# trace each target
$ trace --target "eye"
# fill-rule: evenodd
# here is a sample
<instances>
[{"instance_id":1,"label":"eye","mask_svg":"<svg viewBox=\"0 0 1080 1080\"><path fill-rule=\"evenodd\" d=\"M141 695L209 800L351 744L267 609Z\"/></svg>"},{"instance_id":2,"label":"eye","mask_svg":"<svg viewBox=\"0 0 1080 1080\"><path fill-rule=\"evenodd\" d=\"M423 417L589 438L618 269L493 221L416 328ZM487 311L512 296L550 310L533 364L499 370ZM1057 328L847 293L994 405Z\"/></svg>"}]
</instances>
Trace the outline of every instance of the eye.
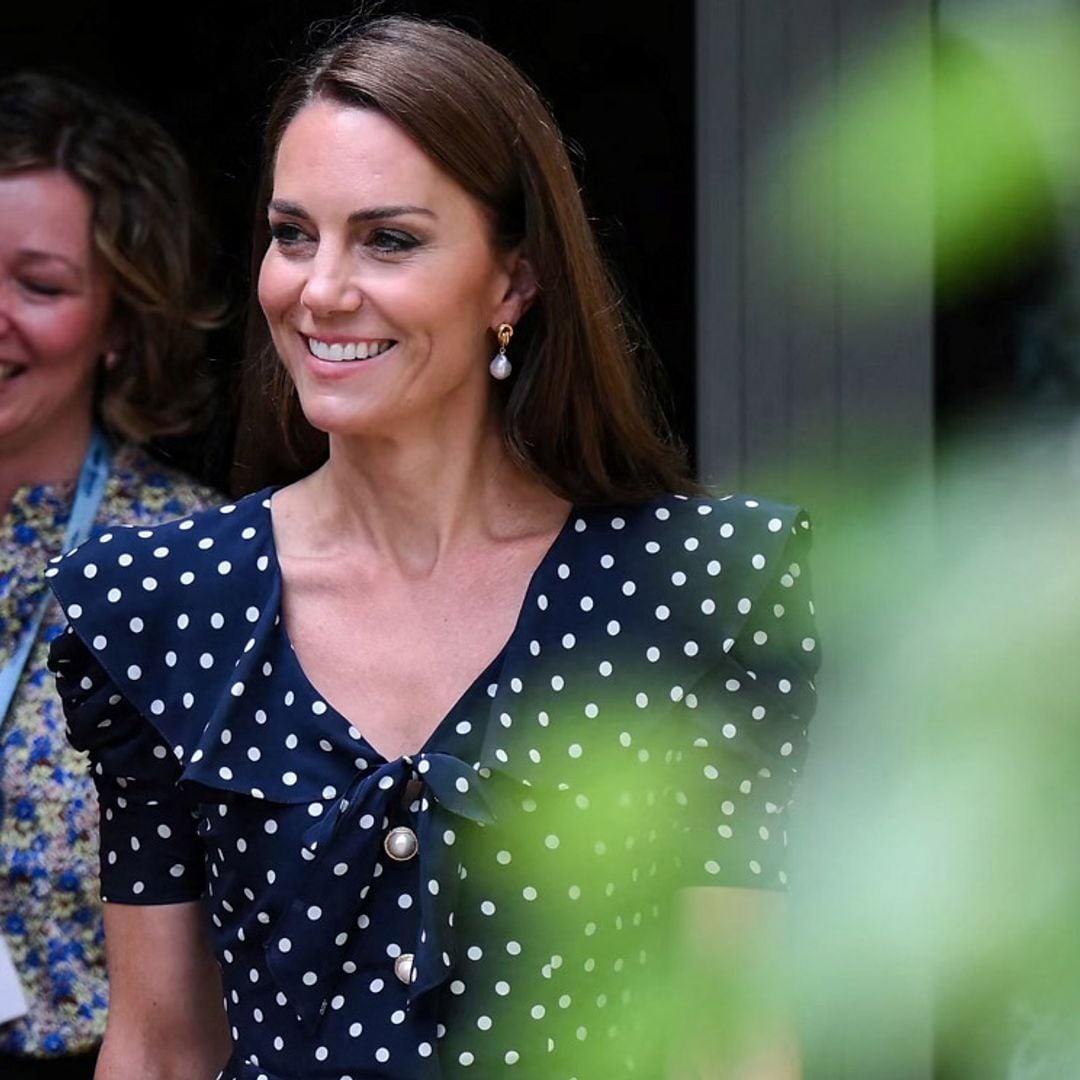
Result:
<instances>
[{"instance_id":1,"label":"eye","mask_svg":"<svg viewBox=\"0 0 1080 1080\"><path fill-rule=\"evenodd\" d=\"M380 228L374 231L369 236L368 243L378 251L384 253L393 254L402 253L413 249L419 245L420 241L410 234L401 230Z\"/></svg>"},{"instance_id":2,"label":"eye","mask_svg":"<svg viewBox=\"0 0 1080 1080\"><path fill-rule=\"evenodd\" d=\"M36 296L46 298L54 298L62 295L66 291L61 287L51 283L35 279L23 279L22 286L26 291Z\"/></svg>"},{"instance_id":3,"label":"eye","mask_svg":"<svg viewBox=\"0 0 1080 1080\"><path fill-rule=\"evenodd\" d=\"M270 232L273 240L279 247L286 247L295 246L311 239L297 224L289 222L278 222L270 224Z\"/></svg>"}]
</instances>

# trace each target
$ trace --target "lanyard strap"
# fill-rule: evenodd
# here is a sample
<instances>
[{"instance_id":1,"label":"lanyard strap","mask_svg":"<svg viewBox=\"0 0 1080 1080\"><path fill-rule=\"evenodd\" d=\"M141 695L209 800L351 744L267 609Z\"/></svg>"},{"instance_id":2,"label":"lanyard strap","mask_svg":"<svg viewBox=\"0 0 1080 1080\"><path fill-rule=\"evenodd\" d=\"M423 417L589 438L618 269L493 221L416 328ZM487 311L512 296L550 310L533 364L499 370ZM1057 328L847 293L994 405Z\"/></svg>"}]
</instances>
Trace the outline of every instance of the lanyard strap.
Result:
<instances>
[{"instance_id":1,"label":"lanyard strap","mask_svg":"<svg viewBox=\"0 0 1080 1080\"><path fill-rule=\"evenodd\" d=\"M64 554L88 539L104 494L111 467L112 455L111 449L103 433L96 427L81 469L62 548ZM0 671L0 726L5 719L38 635L50 598L47 590L21 637L17 649Z\"/></svg>"}]
</instances>

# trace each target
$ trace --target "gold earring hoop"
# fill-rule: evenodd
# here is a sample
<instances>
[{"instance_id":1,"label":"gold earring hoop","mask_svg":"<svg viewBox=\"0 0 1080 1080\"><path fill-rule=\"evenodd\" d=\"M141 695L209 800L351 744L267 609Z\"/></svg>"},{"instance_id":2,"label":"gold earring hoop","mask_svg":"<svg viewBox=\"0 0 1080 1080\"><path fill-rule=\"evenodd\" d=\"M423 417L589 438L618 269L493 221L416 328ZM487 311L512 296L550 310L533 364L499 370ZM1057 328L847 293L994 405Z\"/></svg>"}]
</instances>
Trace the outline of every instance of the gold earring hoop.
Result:
<instances>
[{"instance_id":1,"label":"gold earring hoop","mask_svg":"<svg viewBox=\"0 0 1080 1080\"><path fill-rule=\"evenodd\" d=\"M513 326L508 323L501 323L496 331L499 347L498 352L489 365L490 374L495 379L501 381L507 379L512 372L512 365L506 354L508 346L514 333Z\"/></svg>"}]
</instances>

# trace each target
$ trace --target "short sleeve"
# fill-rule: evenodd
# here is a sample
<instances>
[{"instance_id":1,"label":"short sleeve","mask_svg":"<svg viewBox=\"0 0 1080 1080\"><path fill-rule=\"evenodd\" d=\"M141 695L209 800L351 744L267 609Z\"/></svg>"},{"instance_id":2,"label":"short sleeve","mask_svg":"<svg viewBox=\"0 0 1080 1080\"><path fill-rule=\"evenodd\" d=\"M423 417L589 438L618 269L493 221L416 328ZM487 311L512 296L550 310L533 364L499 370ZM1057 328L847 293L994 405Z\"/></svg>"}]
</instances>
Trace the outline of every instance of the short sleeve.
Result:
<instances>
[{"instance_id":1,"label":"short sleeve","mask_svg":"<svg viewBox=\"0 0 1080 1080\"><path fill-rule=\"evenodd\" d=\"M205 887L204 862L191 802L177 785L181 767L157 731L118 689L77 634L69 628L52 642L49 659L68 724L68 737L74 748L89 752L91 771L99 796L102 899L107 902L150 905L198 900Z\"/></svg>"},{"instance_id":2,"label":"short sleeve","mask_svg":"<svg viewBox=\"0 0 1080 1080\"><path fill-rule=\"evenodd\" d=\"M681 701L684 732L675 785L680 884L737 886L775 889L787 886L786 858L788 813L807 748L807 729L817 701L814 680L819 660L807 561L810 539L810 521L801 513L793 520L785 543L769 556L763 588L746 587L737 601L746 616L736 636L720 643L719 656Z\"/></svg>"}]
</instances>

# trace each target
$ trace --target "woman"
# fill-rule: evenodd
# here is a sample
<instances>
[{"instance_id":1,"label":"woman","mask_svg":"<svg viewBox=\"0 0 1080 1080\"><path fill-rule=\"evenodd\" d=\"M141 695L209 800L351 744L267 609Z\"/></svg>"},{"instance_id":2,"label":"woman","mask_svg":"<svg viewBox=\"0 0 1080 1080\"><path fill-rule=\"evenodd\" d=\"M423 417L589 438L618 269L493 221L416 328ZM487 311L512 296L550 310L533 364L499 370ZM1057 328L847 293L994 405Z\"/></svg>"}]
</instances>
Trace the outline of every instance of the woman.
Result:
<instances>
[{"instance_id":1,"label":"woman","mask_svg":"<svg viewBox=\"0 0 1080 1080\"><path fill-rule=\"evenodd\" d=\"M37 74L0 80L0 494L5 515L0 542L0 627L3 665L0 687L0 935L11 962L0 974L0 999L8 1003L0 1028L0 1074L7 1078L89 1076L105 1024L107 999L97 869L97 805L84 757L68 746L45 666L49 642L64 625L59 607L49 603L43 571L47 559L111 522L156 523L211 504L212 493L148 457L137 444L157 435L188 431L204 397L194 373L208 313L197 297L191 252L194 224L184 162L157 125L79 87Z\"/></svg>"},{"instance_id":2,"label":"woman","mask_svg":"<svg viewBox=\"0 0 1080 1080\"><path fill-rule=\"evenodd\" d=\"M153 531L120 530L47 571L72 623L51 658L76 743L90 749L104 805L103 880L115 995L100 1077L213 1076L239 1078L493 1076L657 1075L656 1030L640 1022L674 890L699 884L783 884L781 822L812 704L813 643L802 563L806 519L789 507L700 497L656 427L557 132L535 93L507 60L471 37L444 27L393 17L375 21L316 56L283 87L267 127L265 203L269 233L257 288L277 359L257 352L253 385L268 386L281 368L280 409L295 434L295 409L327 438L327 461L304 480ZM194 1015L213 980L187 960L201 949L203 891L223 977L233 1052Z\"/></svg>"}]
</instances>

